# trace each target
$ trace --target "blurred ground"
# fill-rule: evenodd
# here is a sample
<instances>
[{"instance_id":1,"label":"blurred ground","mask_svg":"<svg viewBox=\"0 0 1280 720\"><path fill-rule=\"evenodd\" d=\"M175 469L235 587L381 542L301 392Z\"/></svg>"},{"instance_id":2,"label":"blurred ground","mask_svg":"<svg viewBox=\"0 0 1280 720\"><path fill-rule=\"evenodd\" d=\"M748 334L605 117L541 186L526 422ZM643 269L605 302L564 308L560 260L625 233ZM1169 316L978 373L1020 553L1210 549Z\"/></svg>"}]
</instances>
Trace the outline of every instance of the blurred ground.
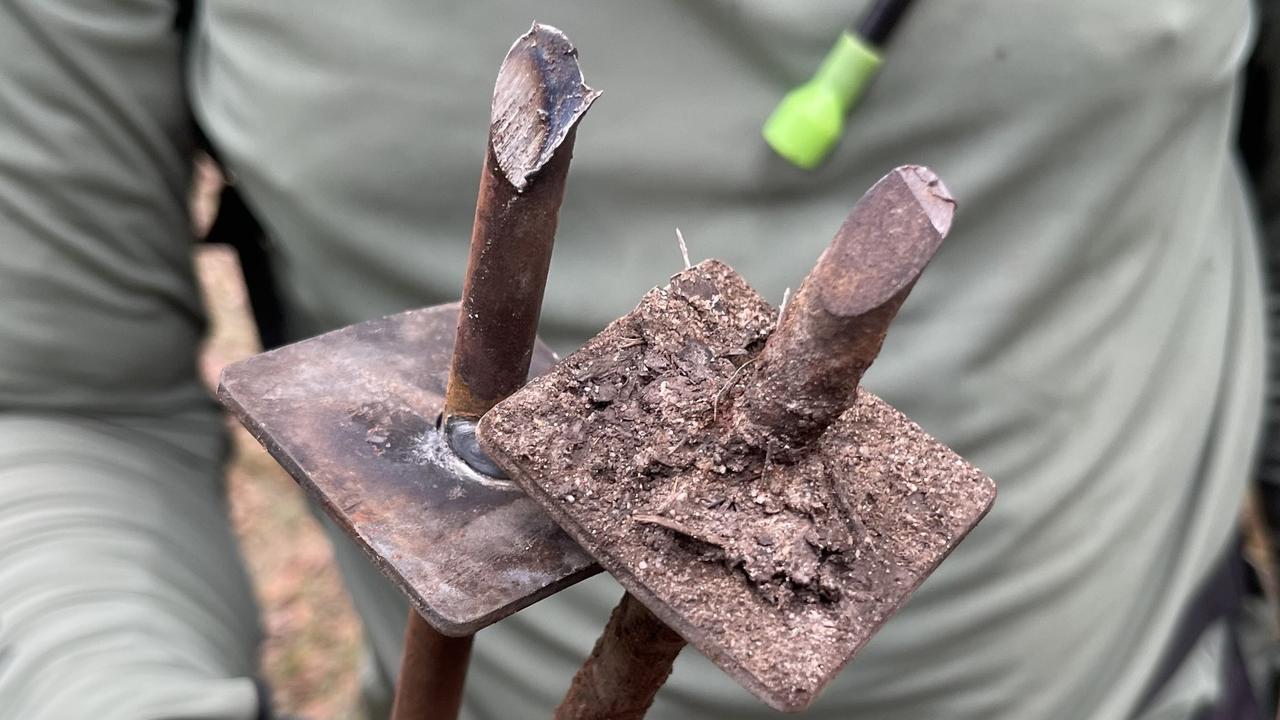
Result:
<instances>
[{"instance_id":1,"label":"blurred ground","mask_svg":"<svg viewBox=\"0 0 1280 720\"><path fill-rule=\"evenodd\" d=\"M361 627L341 583L328 543L307 506L301 491L246 432L234 425L235 454L227 475L232 521L245 556L261 611L265 640L262 652L262 675L273 689L276 711L315 720L358 720L358 663L361 651ZM234 252L222 246L202 246L197 250L196 263L211 321L210 335L202 357L202 369L208 382L214 382L222 365L257 352L259 346ZM204 175L196 202L196 226L205 228L211 208L209 193L218 185L215 177Z\"/></svg>"}]
</instances>

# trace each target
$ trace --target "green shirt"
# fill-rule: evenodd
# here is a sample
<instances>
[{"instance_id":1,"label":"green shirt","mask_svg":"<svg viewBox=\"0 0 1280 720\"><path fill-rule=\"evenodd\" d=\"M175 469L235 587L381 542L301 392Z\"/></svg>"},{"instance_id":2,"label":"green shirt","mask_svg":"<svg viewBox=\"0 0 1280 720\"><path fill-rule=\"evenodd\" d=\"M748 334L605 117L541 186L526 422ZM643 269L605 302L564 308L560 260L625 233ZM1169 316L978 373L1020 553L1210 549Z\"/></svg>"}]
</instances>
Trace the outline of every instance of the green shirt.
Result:
<instances>
[{"instance_id":1,"label":"green shirt","mask_svg":"<svg viewBox=\"0 0 1280 720\"><path fill-rule=\"evenodd\" d=\"M1262 384L1261 294L1253 233L1234 156L1236 78L1252 42L1247 2L924 2L914 8L888 51L885 69L852 117L844 142L819 172L798 171L772 156L759 137L760 124L784 92L809 74L862 3L724 1L656 3L540 2L536 19L562 27L578 46L587 82L604 91L579 133L544 309L544 334L566 347L593 333L681 266L672 231L680 226L694 256L726 259L775 301L799 281L859 194L890 167L911 161L937 170L961 203L954 230L899 316L867 384L991 474L1001 493L992 514L815 704L813 717L980 718L1124 717L1135 708L1185 603L1229 540L1253 455ZM452 299L459 293L494 72L509 42L534 18L527 4L513 2L364 4L230 0L208 3L191 76L198 113L274 237L295 332L305 334L416 304ZM539 716L559 696L620 593L608 582L594 582L549 600L479 635L469 694L473 717ZM751 717L767 710L688 650L658 704L654 717Z\"/></svg>"},{"instance_id":2,"label":"green shirt","mask_svg":"<svg viewBox=\"0 0 1280 720\"><path fill-rule=\"evenodd\" d=\"M813 706L815 718L1121 718L1134 712L1186 603L1229 542L1254 451L1262 393L1262 300L1254 235L1235 158L1237 78L1253 39L1247 0L1059 3L957 0L916 3L833 158L817 172L798 171L772 156L759 137L760 124L784 92L809 74L863 2L735 0L641 3L556 0L537 4L536 19L562 27L578 45L588 83L605 91L580 128L543 316L545 336L564 349L592 334L681 266L672 231L681 226L693 256L723 258L776 301L800 280L858 195L890 167L913 161L936 169L961 203L954 230L897 319L868 385L988 472L1001 488L995 510ZM494 73L509 44L536 16L527 3L396 0L385 3L205 0L197 17L186 80L197 115L271 236L275 266L295 338L400 309L453 299L460 290ZM103 132L50 142L61 121L102 105L41 105L41 122L0 98L5 259L0 272L0 407L148 412L207 406L191 370L199 322L181 235L186 137L172 79L136 41L154 28L125 20L101 25L131 83L96 76L90 87L122 88ZM469 679L468 718L542 717L559 698L621 592L605 577L572 588L479 634ZM656 703L653 718L768 717L767 709L689 649ZM1171 717L1185 717L1218 690L1214 676L1189 666L1163 699ZM41 66L3 74L3 82L40 97ZM160 224L130 212L160 194L172 201L172 216ZM95 193L97 205L79 206L63 172ZM32 177L56 184L66 205L49 202ZM394 639L376 644L383 667L398 661ZM402 621L385 614L365 618L373 627ZM75 310L49 323L49 305Z\"/></svg>"}]
</instances>

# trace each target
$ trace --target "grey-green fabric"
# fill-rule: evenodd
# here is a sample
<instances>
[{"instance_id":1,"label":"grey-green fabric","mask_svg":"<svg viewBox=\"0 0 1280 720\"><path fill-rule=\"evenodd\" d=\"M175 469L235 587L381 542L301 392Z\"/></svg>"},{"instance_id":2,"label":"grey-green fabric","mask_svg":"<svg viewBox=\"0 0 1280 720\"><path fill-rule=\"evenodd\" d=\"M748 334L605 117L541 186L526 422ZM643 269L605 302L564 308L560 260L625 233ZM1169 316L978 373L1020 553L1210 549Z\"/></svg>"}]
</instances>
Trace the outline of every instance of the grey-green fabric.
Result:
<instances>
[{"instance_id":1,"label":"grey-green fabric","mask_svg":"<svg viewBox=\"0 0 1280 720\"><path fill-rule=\"evenodd\" d=\"M8 0L0 5L0 718L7 720L71 720L252 719L258 715L259 693L253 681L259 635L256 609L227 519L221 471L226 445L218 412L196 378L196 350L203 328L191 264L191 241L185 204L192 146L171 5L167 2L85 3Z\"/></svg>"},{"instance_id":2,"label":"grey-green fabric","mask_svg":"<svg viewBox=\"0 0 1280 720\"><path fill-rule=\"evenodd\" d=\"M219 462L221 443L205 418L123 418L7 410L0 414L0 659L0 717L16 720L256 718L260 699L253 680L259 636L256 610L227 520ZM181 438L179 445L164 439L171 432Z\"/></svg>"},{"instance_id":3,"label":"grey-green fabric","mask_svg":"<svg viewBox=\"0 0 1280 720\"><path fill-rule=\"evenodd\" d=\"M494 71L512 39L536 19L562 27L578 45L589 83L605 91L580 129L544 310L544 336L568 350L681 267L672 234L680 226L694 256L726 259L775 301L802 277L858 195L892 165L915 161L935 168L961 202L954 231L901 312L867 384L987 471L1001 488L994 511L814 705L808 718L1125 718L1135 714L1185 605L1228 545L1255 450L1262 391L1262 299L1255 236L1233 148L1239 74L1254 37L1249 3L947 0L917 3L830 163L811 173L774 159L759 138L759 125L786 89L805 78L864 1L521 2L204 0L196 20L184 82L196 114L267 231L293 337L456 296L460 289ZM9 0L0 13L0 448L0 718L21 697L26 717L253 717L254 618L216 496L217 425L193 375L199 325L183 206L189 148L171 7L158 1L111 4ZM468 719L547 717L621 592L603 576L566 591L478 634L464 712ZM773 714L690 649L656 702L652 718L765 718ZM385 686L397 663L403 603L348 542L338 552L371 638L373 676ZM1189 718L1215 698L1223 631L1212 629L1145 717ZM115 537L136 550L133 576L99 577ZM39 613L61 618L60 642L43 639ZM108 644L122 661L85 650L81 637ZM21 531L31 514L51 524L47 533ZM86 584L74 604L60 599L72 579ZM39 714L49 696L76 710Z\"/></svg>"}]
</instances>

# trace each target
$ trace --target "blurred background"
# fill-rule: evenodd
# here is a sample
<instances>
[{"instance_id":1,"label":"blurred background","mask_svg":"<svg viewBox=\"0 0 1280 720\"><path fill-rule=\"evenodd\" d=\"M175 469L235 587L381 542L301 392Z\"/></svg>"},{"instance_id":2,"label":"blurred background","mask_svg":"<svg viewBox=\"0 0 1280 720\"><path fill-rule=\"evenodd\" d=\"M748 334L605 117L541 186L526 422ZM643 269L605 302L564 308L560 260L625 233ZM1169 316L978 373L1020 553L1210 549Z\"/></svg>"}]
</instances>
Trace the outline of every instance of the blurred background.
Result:
<instances>
[{"instance_id":1,"label":"blurred background","mask_svg":"<svg viewBox=\"0 0 1280 720\"><path fill-rule=\"evenodd\" d=\"M361 653L361 626L342 584L328 544L300 489L238 423L228 419L234 450L227 477L232 521L261 607L263 631L262 676L273 688L276 711L311 718L363 720L358 701L358 665ZM212 389L223 366L258 352L260 347L235 251L224 245L200 245L196 254L196 266L210 323L209 334L202 352L202 375ZM213 216L222 179L210 163L201 162L192 201L197 234L203 235Z\"/></svg>"}]
</instances>

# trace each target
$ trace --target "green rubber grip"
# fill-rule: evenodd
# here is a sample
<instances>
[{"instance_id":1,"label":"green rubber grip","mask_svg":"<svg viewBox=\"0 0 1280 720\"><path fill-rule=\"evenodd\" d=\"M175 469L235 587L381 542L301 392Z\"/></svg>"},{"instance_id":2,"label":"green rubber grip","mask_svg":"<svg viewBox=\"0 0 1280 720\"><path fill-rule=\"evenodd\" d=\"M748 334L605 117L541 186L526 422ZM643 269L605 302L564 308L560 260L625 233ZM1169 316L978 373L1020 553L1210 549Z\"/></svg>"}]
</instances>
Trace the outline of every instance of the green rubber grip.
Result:
<instances>
[{"instance_id":1,"label":"green rubber grip","mask_svg":"<svg viewBox=\"0 0 1280 720\"><path fill-rule=\"evenodd\" d=\"M883 58L876 49L851 32L844 32L811 79L788 93L765 122L762 131L763 137L774 151L795 165L804 169L814 169L830 154L844 132L845 119L883 63Z\"/></svg>"}]
</instances>

